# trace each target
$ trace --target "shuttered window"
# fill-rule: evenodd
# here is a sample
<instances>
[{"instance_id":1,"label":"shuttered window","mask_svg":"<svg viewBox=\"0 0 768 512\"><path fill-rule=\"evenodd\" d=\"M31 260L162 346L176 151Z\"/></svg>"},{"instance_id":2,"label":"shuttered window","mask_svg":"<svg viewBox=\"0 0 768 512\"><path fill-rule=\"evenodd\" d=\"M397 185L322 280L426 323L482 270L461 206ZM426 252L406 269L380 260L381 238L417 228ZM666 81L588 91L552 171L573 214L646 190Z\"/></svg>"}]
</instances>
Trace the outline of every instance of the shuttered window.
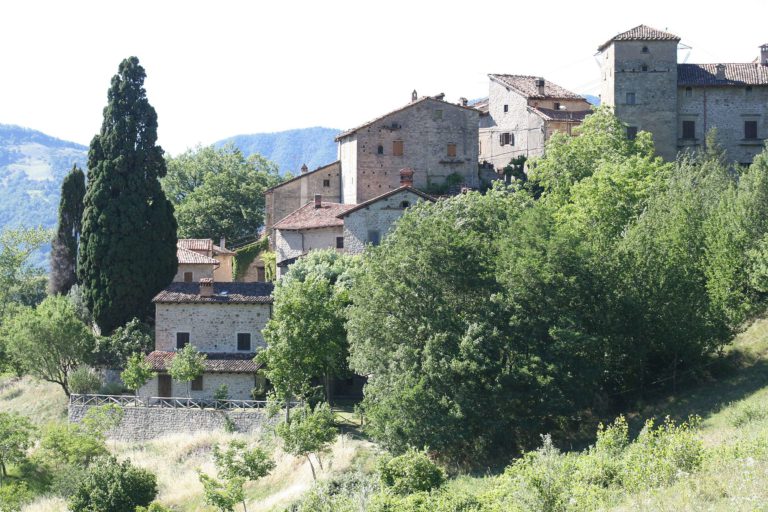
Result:
<instances>
[{"instance_id":1,"label":"shuttered window","mask_svg":"<svg viewBox=\"0 0 768 512\"><path fill-rule=\"evenodd\" d=\"M185 346L189 344L190 340L190 333L186 332L176 332L176 348L181 350Z\"/></svg>"},{"instance_id":2,"label":"shuttered window","mask_svg":"<svg viewBox=\"0 0 768 512\"><path fill-rule=\"evenodd\" d=\"M695 139L695 121L687 120L682 122L682 139Z\"/></svg>"},{"instance_id":3,"label":"shuttered window","mask_svg":"<svg viewBox=\"0 0 768 512\"><path fill-rule=\"evenodd\" d=\"M393 141L393 155L396 156L403 156L404 152L403 141L401 140L395 140L397 141Z\"/></svg>"},{"instance_id":4,"label":"shuttered window","mask_svg":"<svg viewBox=\"0 0 768 512\"><path fill-rule=\"evenodd\" d=\"M194 391L202 391L203 389L203 376L200 376L195 379L191 381L191 390Z\"/></svg>"},{"instance_id":5,"label":"shuttered window","mask_svg":"<svg viewBox=\"0 0 768 512\"><path fill-rule=\"evenodd\" d=\"M237 351L251 351L251 333L237 333Z\"/></svg>"},{"instance_id":6,"label":"shuttered window","mask_svg":"<svg viewBox=\"0 0 768 512\"><path fill-rule=\"evenodd\" d=\"M744 139L758 139L757 132L757 121L752 120L744 122Z\"/></svg>"},{"instance_id":7,"label":"shuttered window","mask_svg":"<svg viewBox=\"0 0 768 512\"><path fill-rule=\"evenodd\" d=\"M456 157L456 144L452 143L451 143L447 145L447 156L450 157Z\"/></svg>"}]
</instances>

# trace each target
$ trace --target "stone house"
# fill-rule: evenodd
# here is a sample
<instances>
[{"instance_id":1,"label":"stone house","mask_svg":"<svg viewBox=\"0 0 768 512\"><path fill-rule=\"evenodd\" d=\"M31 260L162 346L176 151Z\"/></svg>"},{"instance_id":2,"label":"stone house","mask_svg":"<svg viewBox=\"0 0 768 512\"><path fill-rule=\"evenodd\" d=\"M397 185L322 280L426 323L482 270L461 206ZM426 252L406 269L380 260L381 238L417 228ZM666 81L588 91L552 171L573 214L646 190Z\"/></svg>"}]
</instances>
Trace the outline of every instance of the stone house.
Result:
<instances>
[{"instance_id":1,"label":"stone house","mask_svg":"<svg viewBox=\"0 0 768 512\"><path fill-rule=\"evenodd\" d=\"M187 397L187 384L172 380L166 371L177 351L189 343L207 355L203 377L189 383L190 398L210 399L221 384L227 385L230 399L245 400L251 399L253 389L264 385L264 381L256 374L259 368L253 360L258 349L265 347L262 331L271 315L273 285L269 283L215 283L209 277L198 282L178 282L170 285L153 299L156 314L155 350L146 357L157 375L138 391L141 397Z\"/></svg>"},{"instance_id":2,"label":"stone house","mask_svg":"<svg viewBox=\"0 0 768 512\"><path fill-rule=\"evenodd\" d=\"M703 148L706 133L712 128L717 128L718 141L726 150L729 160L748 165L761 150L768 133L768 45L761 46L759 57L752 63L722 63L698 64L678 63L677 53L680 36L642 25L617 35L600 45L598 52L602 76L601 102L614 108L616 115L627 124L627 135L632 138L641 129L652 133L658 154L668 160L674 159L680 150Z\"/></svg>"},{"instance_id":3,"label":"stone house","mask_svg":"<svg viewBox=\"0 0 768 512\"><path fill-rule=\"evenodd\" d=\"M405 168L401 173L401 186L388 192L352 207L339 214L338 218L343 220L343 250L348 253L355 254L362 253L368 244L377 245L390 230L395 222L401 217L406 209L420 201L435 202L434 198L412 187L411 179L413 171Z\"/></svg>"},{"instance_id":4,"label":"stone house","mask_svg":"<svg viewBox=\"0 0 768 512\"><path fill-rule=\"evenodd\" d=\"M274 240L273 225L314 199L315 194L319 194L328 201L335 202L341 202L341 163L337 161L310 171L306 165L302 166L300 175L285 181L265 191L265 229L271 240Z\"/></svg>"},{"instance_id":5,"label":"stone house","mask_svg":"<svg viewBox=\"0 0 768 512\"><path fill-rule=\"evenodd\" d=\"M196 282L203 278L212 278L218 282L230 282L234 279L232 274L233 266L233 258L235 253L227 249L225 245L226 241L223 237L219 245L215 245L211 239L178 239L177 244L177 254L179 265L176 275L172 281L177 282Z\"/></svg>"},{"instance_id":6,"label":"stone house","mask_svg":"<svg viewBox=\"0 0 768 512\"><path fill-rule=\"evenodd\" d=\"M182 247L177 242L177 253L178 265L177 272L173 279L173 282L198 282L202 279L208 278L212 279L216 268L219 264L218 261L205 255Z\"/></svg>"},{"instance_id":7,"label":"stone house","mask_svg":"<svg viewBox=\"0 0 768 512\"><path fill-rule=\"evenodd\" d=\"M317 194L313 200L282 219L273 226L277 269L277 277L281 278L287 270L288 266L313 249L335 248L343 251L344 244L343 221L337 216L355 205L342 204L334 202L324 201L322 196Z\"/></svg>"},{"instance_id":8,"label":"stone house","mask_svg":"<svg viewBox=\"0 0 768 512\"><path fill-rule=\"evenodd\" d=\"M546 141L557 131L569 133L591 112L591 107L585 98L541 77L503 74L489 74L489 95L487 100L482 100L474 106L483 112L479 119L479 161L491 165L498 171L507 166L512 159L521 156L528 158L543 155Z\"/></svg>"},{"instance_id":9,"label":"stone house","mask_svg":"<svg viewBox=\"0 0 768 512\"><path fill-rule=\"evenodd\" d=\"M397 109L353 129L344 132L336 137L341 165L341 192L339 202L345 204L358 204L399 188L399 171L406 167L414 170L414 187L428 192L433 187L445 185L448 177L454 175L449 181L456 180L457 184L475 188L479 186L477 149L479 111L466 105L466 99L459 105L443 101L444 95L418 98L414 90L411 102Z\"/></svg>"}]
</instances>

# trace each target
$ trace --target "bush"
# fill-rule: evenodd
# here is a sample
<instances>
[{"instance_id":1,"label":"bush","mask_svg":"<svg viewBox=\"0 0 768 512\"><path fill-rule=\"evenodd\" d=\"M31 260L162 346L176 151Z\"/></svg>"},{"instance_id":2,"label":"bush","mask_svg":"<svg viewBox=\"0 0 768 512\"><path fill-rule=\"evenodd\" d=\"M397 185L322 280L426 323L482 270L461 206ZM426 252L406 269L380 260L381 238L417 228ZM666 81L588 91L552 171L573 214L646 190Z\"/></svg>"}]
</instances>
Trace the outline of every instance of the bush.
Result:
<instances>
[{"instance_id":1,"label":"bush","mask_svg":"<svg viewBox=\"0 0 768 512\"><path fill-rule=\"evenodd\" d=\"M39 447L34 457L37 461L51 468L59 468L63 466L80 467L87 467L95 458L107 455L108 453L103 437L96 435L90 430L78 424L59 423L50 425L44 430Z\"/></svg>"},{"instance_id":2,"label":"bush","mask_svg":"<svg viewBox=\"0 0 768 512\"><path fill-rule=\"evenodd\" d=\"M171 508L166 507L158 502L153 502L147 507L140 506L136 508L135 512L173 512Z\"/></svg>"},{"instance_id":3,"label":"bush","mask_svg":"<svg viewBox=\"0 0 768 512\"><path fill-rule=\"evenodd\" d=\"M69 389L71 393L78 394L89 394L97 392L101 387L102 385L100 376L91 368L85 365L81 365L72 372L69 377Z\"/></svg>"},{"instance_id":4,"label":"bush","mask_svg":"<svg viewBox=\"0 0 768 512\"><path fill-rule=\"evenodd\" d=\"M104 384L99 390L99 394L112 395L118 395L123 394L125 389L122 383L118 382L110 382Z\"/></svg>"},{"instance_id":5,"label":"bush","mask_svg":"<svg viewBox=\"0 0 768 512\"><path fill-rule=\"evenodd\" d=\"M229 400L229 395L228 386L225 384L221 384L214 392L213 396L215 400Z\"/></svg>"},{"instance_id":6,"label":"bush","mask_svg":"<svg viewBox=\"0 0 768 512\"><path fill-rule=\"evenodd\" d=\"M113 512L134 512L137 506L149 506L157 495L157 485L155 475L149 471L135 467L127 460L119 463L115 457L101 458L91 465L76 491L70 499L70 508L72 512L108 511Z\"/></svg>"},{"instance_id":7,"label":"bush","mask_svg":"<svg viewBox=\"0 0 768 512\"><path fill-rule=\"evenodd\" d=\"M4 512L19 512L24 505L33 499L33 495L25 482L11 482L0 486L0 509Z\"/></svg>"},{"instance_id":8,"label":"bush","mask_svg":"<svg viewBox=\"0 0 768 512\"><path fill-rule=\"evenodd\" d=\"M445 481L445 475L442 469L432 462L424 452L409 449L405 454L393 458L381 464L379 469L382 485L396 494L404 495L422 491L429 491L442 486Z\"/></svg>"}]
</instances>

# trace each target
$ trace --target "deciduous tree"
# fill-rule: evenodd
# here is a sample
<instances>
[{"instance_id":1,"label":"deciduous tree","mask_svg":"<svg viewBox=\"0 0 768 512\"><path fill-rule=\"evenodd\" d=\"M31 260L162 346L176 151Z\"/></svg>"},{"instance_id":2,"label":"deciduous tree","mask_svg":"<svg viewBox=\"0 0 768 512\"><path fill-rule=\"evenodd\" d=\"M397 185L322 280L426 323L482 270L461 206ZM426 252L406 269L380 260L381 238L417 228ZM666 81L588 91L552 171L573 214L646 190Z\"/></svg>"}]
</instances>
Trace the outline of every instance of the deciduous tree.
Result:
<instances>
[{"instance_id":1,"label":"deciduous tree","mask_svg":"<svg viewBox=\"0 0 768 512\"><path fill-rule=\"evenodd\" d=\"M187 383L187 393L189 396L189 383L199 377L204 373L204 363L207 357L205 354L201 354L193 345L186 345L183 349L177 352L174 356L168 369L168 373L174 380Z\"/></svg>"}]
</instances>

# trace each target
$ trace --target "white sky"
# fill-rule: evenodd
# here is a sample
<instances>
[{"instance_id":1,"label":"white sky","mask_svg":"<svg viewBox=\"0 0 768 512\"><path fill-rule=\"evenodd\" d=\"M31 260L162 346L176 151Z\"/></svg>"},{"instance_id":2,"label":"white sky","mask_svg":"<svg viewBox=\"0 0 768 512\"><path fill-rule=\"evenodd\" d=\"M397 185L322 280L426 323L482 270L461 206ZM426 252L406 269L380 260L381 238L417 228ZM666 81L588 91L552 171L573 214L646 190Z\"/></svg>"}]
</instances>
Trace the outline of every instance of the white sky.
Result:
<instances>
[{"instance_id":1,"label":"white sky","mask_svg":"<svg viewBox=\"0 0 768 512\"><path fill-rule=\"evenodd\" d=\"M598 45L616 34L642 23L678 34L692 48L687 62L752 62L760 44L768 42L768 3L763 0L733 0L727 3L679 2L672 0L545 2L500 1L436 2L389 0L385 2L352 1L254 0L249 1L95 0L17 0L0 4L0 123L21 125L86 145L99 129L110 80L124 56L137 55L147 72L147 96L159 115L159 143L174 155L198 143L207 144L237 134L268 132L319 125L343 129L353 127L408 102L413 88L422 96L445 92L447 101L488 95L487 73L540 75L578 93L598 93L598 68L593 56Z\"/></svg>"}]
</instances>

